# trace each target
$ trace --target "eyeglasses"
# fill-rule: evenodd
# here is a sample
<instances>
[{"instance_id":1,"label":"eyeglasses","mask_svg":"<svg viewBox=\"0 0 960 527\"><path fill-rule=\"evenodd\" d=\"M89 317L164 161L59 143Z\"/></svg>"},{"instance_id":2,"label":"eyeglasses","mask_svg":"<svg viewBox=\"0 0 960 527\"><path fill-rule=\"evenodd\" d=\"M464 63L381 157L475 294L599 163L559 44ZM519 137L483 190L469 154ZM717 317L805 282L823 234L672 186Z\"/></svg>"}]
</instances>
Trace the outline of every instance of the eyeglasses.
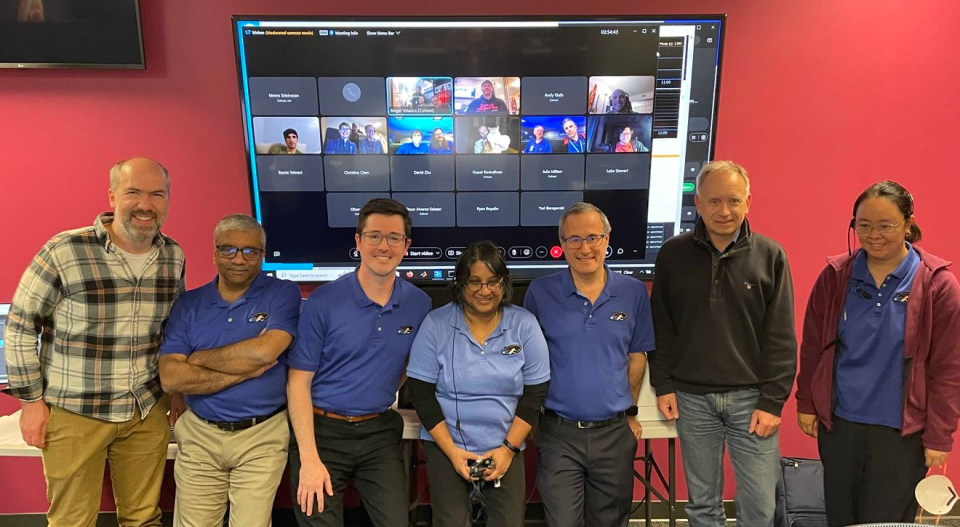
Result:
<instances>
[{"instance_id":1,"label":"eyeglasses","mask_svg":"<svg viewBox=\"0 0 960 527\"><path fill-rule=\"evenodd\" d=\"M379 246L383 240L386 239L388 245L395 247L399 246L408 238L404 235L391 233L385 235L378 231L373 231L369 232L363 232L361 235L368 245Z\"/></svg>"},{"instance_id":2,"label":"eyeglasses","mask_svg":"<svg viewBox=\"0 0 960 527\"><path fill-rule=\"evenodd\" d=\"M582 238L577 236L569 237L560 239L571 249L577 249L585 244L589 247L598 246L608 235L606 232L605 234L597 235L592 234Z\"/></svg>"},{"instance_id":3,"label":"eyeglasses","mask_svg":"<svg viewBox=\"0 0 960 527\"><path fill-rule=\"evenodd\" d=\"M487 282L483 282L479 280L467 280L466 285L467 289L472 292L479 292L485 285L490 293L495 293L501 290L503 283L503 279L499 279L501 280Z\"/></svg>"},{"instance_id":4,"label":"eyeglasses","mask_svg":"<svg viewBox=\"0 0 960 527\"><path fill-rule=\"evenodd\" d=\"M216 247L218 255L226 259L231 259L235 257L238 252L242 253L244 260L255 260L259 259L263 253L263 249L252 247L246 247L240 248L230 245L218 245Z\"/></svg>"},{"instance_id":5,"label":"eyeglasses","mask_svg":"<svg viewBox=\"0 0 960 527\"><path fill-rule=\"evenodd\" d=\"M857 233L861 235L866 235L870 234L872 230L876 229L879 233L887 234L891 233L907 220L903 220L895 224L881 224L877 225L863 224L858 224L854 227Z\"/></svg>"}]
</instances>

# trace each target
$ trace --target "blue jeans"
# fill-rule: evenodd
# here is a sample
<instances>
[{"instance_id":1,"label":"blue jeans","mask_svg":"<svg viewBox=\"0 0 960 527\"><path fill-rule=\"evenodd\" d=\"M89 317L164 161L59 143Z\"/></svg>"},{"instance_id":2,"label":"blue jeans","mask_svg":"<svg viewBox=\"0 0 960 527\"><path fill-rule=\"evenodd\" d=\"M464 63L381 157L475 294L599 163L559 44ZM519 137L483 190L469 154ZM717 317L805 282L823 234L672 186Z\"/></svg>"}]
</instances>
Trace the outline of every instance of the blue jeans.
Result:
<instances>
[{"instance_id":1,"label":"blue jeans","mask_svg":"<svg viewBox=\"0 0 960 527\"><path fill-rule=\"evenodd\" d=\"M780 471L778 432L766 438L748 433L751 418L758 399L758 389L746 389L729 392L701 395L676 392L679 415L677 423L689 499L686 511L691 527L725 527L726 520L722 503L722 494L724 483L723 459L725 440L728 445L737 485L735 501L738 526L744 527L768 527L773 525L775 510L775 489Z\"/></svg>"}]
</instances>

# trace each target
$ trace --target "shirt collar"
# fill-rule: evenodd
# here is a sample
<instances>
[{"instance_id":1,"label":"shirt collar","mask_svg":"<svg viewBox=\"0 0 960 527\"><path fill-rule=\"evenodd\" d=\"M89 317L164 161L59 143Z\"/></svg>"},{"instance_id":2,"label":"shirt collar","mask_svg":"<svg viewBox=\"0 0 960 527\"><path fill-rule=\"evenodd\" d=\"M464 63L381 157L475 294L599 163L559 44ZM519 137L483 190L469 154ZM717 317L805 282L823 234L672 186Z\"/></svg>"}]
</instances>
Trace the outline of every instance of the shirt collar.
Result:
<instances>
[{"instance_id":1,"label":"shirt collar","mask_svg":"<svg viewBox=\"0 0 960 527\"><path fill-rule=\"evenodd\" d=\"M245 301L254 299L260 296L267 281L263 272L261 271L240 298L231 304L227 302L220 296L218 288L219 274L214 276L214 278L204 286L204 292L205 302L209 305L219 305L228 306L245 302Z\"/></svg>"},{"instance_id":2,"label":"shirt collar","mask_svg":"<svg viewBox=\"0 0 960 527\"><path fill-rule=\"evenodd\" d=\"M451 308L447 318L447 323L459 332L468 336L472 336L464 314L463 307L450 303ZM508 306L504 306L502 310L501 317L497 326L487 339L497 336L512 328L512 317L508 317Z\"/></svg>"},{"instance_id":3,"label":"shirt collar","mask_svg":"<svg viewBox=\"0 0 960 527\"><path fill-rule=\"evenodd\" d=\"M856 254L851 272L851 278L861 281L868 281L872 284L872 278L867 263L867 258L866 251L861 249ZM915 261L920 258L910 243L905 241L907 249L907 254L894 270L888 275L899 280L903 279L909 272Z\"/></svg>"},{"instance_id":4,"label":"shirt collar","mask_svg":"<svg viewBox=\"0 0 960 527\"><path fill-rule=\"evenodd\" d=\"M363 308L371 305L378 306L380 305L370 299L363 290L359 283L357 272L360 266L351 273L349 279L353 292L354 300L357 306ZM395 278L390 298L387 305L382 307L387 307L396 308L400 306L401 289L402 285L400 284L401 280Z\"/></svg>"},{"instance_id":5,"label":"shirt collar","mask_svg":"<svg viewBox=\"0 0 960 527\"><path fill-rule=\"evenodd\" d=\"M618 288L613 279L613 273L608 266L604 263L604 269L606 273L606 282L598 300L606 294L612 297L618 296ZM566 291L566 296L571 296L579 294L572 277L572 273L568 267L565 272L561 274L563 291Z\"/></svg>"},{"instance_id":6,"label":"shirt collar","mask_svg":"<svg viewBox=\"0 0 960 527\"><path fill-rule=\"evenodd\" d=\"M103 212L96 217L94 224L95 233L101 245L109 252L116 253L119 249L116 245L110 238L110 232L106 226L114 223L114 212ZM153 241L153 245L161 249L165 244L164 236L158 231L158 233Z\"/></svg>"}]
</instances>

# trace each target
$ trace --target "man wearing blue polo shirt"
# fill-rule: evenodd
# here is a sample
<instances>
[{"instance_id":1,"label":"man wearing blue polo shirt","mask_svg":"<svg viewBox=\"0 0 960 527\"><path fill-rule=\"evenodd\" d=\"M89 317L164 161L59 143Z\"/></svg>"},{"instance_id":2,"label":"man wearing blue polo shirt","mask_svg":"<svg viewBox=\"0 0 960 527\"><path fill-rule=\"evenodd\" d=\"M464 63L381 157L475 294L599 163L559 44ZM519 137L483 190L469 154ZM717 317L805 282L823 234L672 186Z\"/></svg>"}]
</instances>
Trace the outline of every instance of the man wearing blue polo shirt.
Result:
<instances>
[{"instance_id":1,"label":"man wearing blue polo shirt","mask_svg":"<svg viewBox=\"0 0 960 527\"><path fill-rule=\"evenodd\" d=\"M289 370L288 393L291 421L297 438L289 453L291 489L298 505L294 510L299 526L343 526L342 496L348 480L352 480L375 526L407 526L407 494L401 446L403 423L401 416L390 408L395 399L413 340L431 306L430 297L405 280L396 280L396 269L410 244L411 223L406 207L392 199L374 199L361 207L355 239L361 262L355 271L317 289L308 300L301 315L297 342L288 358Z\"/></svg>"},{"instance_id":2,"label":"man wearing blue polo shirt","mask_svg":"<svg viewBox=\"0 0 960 527\"><path fill-rule=\"evenodd\" d=\"M547 523L552 527L627 526L630 515L633 486L633 462L641 430L635 407L646 363L645 353L655 348L649 299L644 284L638 280L612 272L604 263L611 230L609 221L602 211L592 204L579 202L570 207L561 218L559 234L569 270L534 280L528 289L524 306L538 318L548 344L551 377L536 443L540 451L537 486L543 499Z\"/></svg>"},{"instance_id":3,"label":"man wearing blue polo shirt","mask_svg":"<svg viewBox=\"0 0 960 527\"><path fill-rule=\"evenodd\" d=\"M286 416L286 368L284 354L296 335L300 296L297 285L260 274L266 235L261 226L250 216L238 214L224 217L214 229L214 260L219 273L210 283L184 294L175 302L166 326L160 352L160 378L165 391L183 393L189 410L175 424L175 434L179 449L175 470L177 489L174 519L175 526L205 526L221 524L229 501L231 525L269 526L276 490L286 464L289 434Z\"/></svg>"}]
</instances>

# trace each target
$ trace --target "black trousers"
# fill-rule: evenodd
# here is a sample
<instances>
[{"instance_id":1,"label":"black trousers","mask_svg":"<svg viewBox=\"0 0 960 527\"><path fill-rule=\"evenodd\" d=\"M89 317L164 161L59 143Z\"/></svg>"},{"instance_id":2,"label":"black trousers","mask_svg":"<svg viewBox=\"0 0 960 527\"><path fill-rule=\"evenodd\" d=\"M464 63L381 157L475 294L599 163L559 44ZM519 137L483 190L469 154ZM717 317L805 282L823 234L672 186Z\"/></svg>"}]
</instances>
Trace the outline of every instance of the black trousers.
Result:
<instances>
[{"instance_id":1,"label":"black trousers","mask_svg":"<svg viewBox=\"0 0 960 527\"><path fill-rule=\"evenodd\" d=\"M919 432L905 437L900 435L900 430L884 426L850 422L833 415L833 428L829 432L821 423L818 435L819 451L824 468L824 487L829 527L837 527L863 523L888 522L913 522L918 510L914 492L916 486L926 473L924 450Z\"/></svg>"},{"instance_id":2,"label":"black trousers","mask_svg":"<svg viewBox=\"0 0 960 527\"><path fill-rule=\"evenodd\" d=\"M473 487L472 483L465 480L457 474L447 457L434 441L423 441L433 517L432 526L437 527L469 527L471 523L472 506L469 494ZM492 482L482 482L482 492L486 507L486 527L520 527L524 525L526 492L524 456L522 452L515 456L506 474L501 479L501 486L497 489Z\"/></svg>"},{"instance_id":3,"label":"black trousers","mask_svg":"<svg viewBox=\"0 0 960 527\"><path fill-rule=\"evenodd\" d=\"M317 514L315 502L313 515L306 516L297 504L297 489L299 484L300 456L293 434L289 453L291 490L297 523L302 527L343 527L343 495L349 479L357 490L372 521L378 527L404 527L408 525L407 482L403 463L402 446L403 419L397 412L389 410L377 418L355 423L314 415L315 437L320 458L330 474L334 496L324 496L324 511Z\"/></svg>"},{"instance_id":4,"label":"black trousers","mask_svg":"<svg viewBox=\"0 0 960 527\"><path fill-rule=\"evenodd\" d=\"M542 416L536 441L539 451L537 486L543 500L547 524L551 527L627 527L630 516L634 483L633 467L638 443L625 419L604 428L594 429L580 429L559 423L554 419Z\"/></svg>"}]
</instances>

